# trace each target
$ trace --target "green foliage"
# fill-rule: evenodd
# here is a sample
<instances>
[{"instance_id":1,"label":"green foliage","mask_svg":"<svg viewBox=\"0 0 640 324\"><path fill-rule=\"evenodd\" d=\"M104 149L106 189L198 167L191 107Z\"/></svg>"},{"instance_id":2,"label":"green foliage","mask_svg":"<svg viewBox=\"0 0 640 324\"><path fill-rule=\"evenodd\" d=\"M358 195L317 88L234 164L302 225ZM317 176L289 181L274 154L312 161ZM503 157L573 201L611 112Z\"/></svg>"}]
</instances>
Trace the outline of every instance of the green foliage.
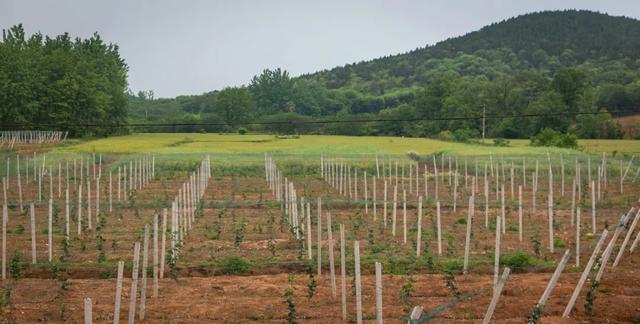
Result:
<instances>
[{"instance_id":1,"label":"green foliage","mask_svg":"<svg viewBox=\"0 0 640 324\"><path fill-rule=\"evenodd\" d=\"M307 296L308 300L311 300L313 298L317 285L317 281L316 281L312 271L310 271L309 274L309 278L307 284Z\"/></svg>"},{"instance_id":2,"label":"green foliage","mask_svg":"<svg viewBox=\"0 0 640 324\"><path fill-rule=\"evenodd\" d=\"M118 45L106 44L96 32L89 39L73 38L67 33L53 37L46 37L39 33L27 36L21 24L3 31L3 38L0 44L0 93L4 94L0 98L0 125L23 124L25 128L40 129L39 124L60 125L56 128L69 130L71 136L101 136L114 133L118 127L127 123L127 77L128 67L120 56ZM82 127L85 123L97 125L90 128Z\"/></svg>"},{"instance_id":3,"label":"green foliage","mask_svg":"<svg viewBox=\"0 0 640 324\"><path fill-rule=\"evenodd\" d=\"M517 251L510 254L500 255L500 264L510 268L515 273L520 272L524 272L527 268L533 264L533 262L530 257L521 251Z\"/></svg>"},{"instance_id":4,"label":"green foliage","mask_svg":"<svg viewBox=\"0 0 640 324\"><path fill-rule=\"evenodd\" d=\"M499 115L506 118L486 118L487 137L530 138L546 127L563 132L571 130L581 138L617 138L622 134L616 123L605 115L575 115L579 112L614 111L630 112L639 105L640 56L636 49L640 41L629 36L640 30L640 25L636 20L586 11L567 10L532 13L487 26L478 31L406 53L334 68L294 78L282 69L265 70L252 79L247 89L254 102L246 118L266 124L248 126L248 130L286 134L316 133L350 135L379 135L428 136L463 142L474 141L482 128L481 111L486 110L486 116ZM209 92L198 96L181 96L174 99L153 99L153 94L129 95L132 120L140 122L219 123L229 125L178 126L168 131L179 132L191 131L224 132L233 131L234 119L227 116L216 100L226 90ZM312 120L337 120L341 123L306 123ZM143 127L142 131L167 131L163 128ZM418 119L418 122L397 122L398 119ZM508 117L522 114L533 114L528 118Z\"/></svg>"},{"instance_id":5,"label":"green foliage","mask_svg":"<svg viewBox=\"0 0 640 324\"><path fill-rule=\"evenodd\" d=\"M228 256L223 259L221 263L221 269L220 269L223 274L242 274L248 272L251 265L251 263L242 257L238 256Z\"/></svg>"},{"instance_id":6,"label":"green foliage","mask_svg":"<svg viewBox=\"0 0 640 324\"><path fill-rule=\"evenodd\" d=\"M411 310L412 306L411 298L412 298L415 291L415 289L413 285L415 283L415 279L411 277L407 277L409 278L406 278L405 282L401 288L399 297L403 305L404 310L407 311Z\"/></svg>"},{"instance_id":7,"label":"green foliage","mask_svg":"<svg viewBox=\"0 0 640 324\"><path fill-rule=\"evenodd\" d=\"M284 303L287 305L287 322L291 324L293 324L297 323L296 314L296 307L294 299L294 289L290 282L289 286L285 290L283 296L285 299Z\"/></svg>"},{"instance_id":8,"label":"green foliage","mask_svg":"<svg viewBox=\"0 0 640 324\"><path fill-rule=\"evenodd\" d=\"M24 269L24 265L22 261L22 253L16 250L15 250L12 255L10 261L9 268L9 272L12 278L17 279L21 277L23 269Z\"/></svg>"},{"instance_id":9,"label":"green foliage","mask_svg":"<svg viewBox=\"0 0 640 324\"><path fill-rule=\"evenodd\" d=\"M576 135L568 133L562 133L548 128L546 128L541 130L538 134L531 139L531 145L536 146L549 146L565 148L577 148L578 146L577 139Z\"/></svg>"}]
</instances>

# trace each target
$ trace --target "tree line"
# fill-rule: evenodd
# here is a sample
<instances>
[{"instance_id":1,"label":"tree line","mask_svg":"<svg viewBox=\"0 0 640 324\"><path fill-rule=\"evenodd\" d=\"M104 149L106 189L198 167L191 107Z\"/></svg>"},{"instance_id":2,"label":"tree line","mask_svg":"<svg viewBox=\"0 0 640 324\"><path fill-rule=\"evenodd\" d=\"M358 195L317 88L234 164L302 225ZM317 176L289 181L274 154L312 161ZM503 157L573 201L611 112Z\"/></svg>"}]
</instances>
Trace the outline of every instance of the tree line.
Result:
<instances>
[{"instance_id":1,"label":"tree line","mask_svg":"<svg viewBox=\"0 0 640 324\"><path fill-rule=\"evenodd\" d=\"M105 43L97 33L87 39L77 38L73 39L66 33L52 38L38 33L27 37L21 24L3 31L3 36L0 45L0 129L68 130L71 136L104 136L116 132L119 127L128 123L127 66L119 54L117 45Z\"/></svg>"}]
</instances>

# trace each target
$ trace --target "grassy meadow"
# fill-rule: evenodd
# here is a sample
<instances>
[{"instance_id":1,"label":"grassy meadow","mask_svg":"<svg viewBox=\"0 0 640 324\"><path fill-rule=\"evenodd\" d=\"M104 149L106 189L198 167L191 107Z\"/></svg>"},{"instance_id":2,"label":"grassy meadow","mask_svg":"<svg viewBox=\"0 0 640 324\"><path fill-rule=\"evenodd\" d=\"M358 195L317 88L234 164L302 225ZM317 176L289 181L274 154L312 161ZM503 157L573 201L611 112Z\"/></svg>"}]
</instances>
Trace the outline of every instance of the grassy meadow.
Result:
<instances>
[{"instance_id":1,"label":"grassy meadow","mask_svg":"<svg viewBox=\"0 0 640 324\"><path fill-rule=\"evenodd\" d=\"M413 151L419 154L431 154L440 152L458 155L485 155L489 154L520 155L533 155L551 153L561 153L574 154L580 151L575 150L541 147L531 147L528 140L511 140L508 147L499 147L492 145L493 140L487 140L487 144L470 144L450 142L424 138L331 136L327 135L304 135L297 138L281 138L271 135L200 134L190 133L157 133L155 134L137 134L85 141L81 141L53 148L53 152L76 153L96 152L107 153L143 153L147 152L162 153L255 153L317 155L322 153L342 155L375 154L398 155ZM585 153L597 154L603 152L609 153L613 152L632 155L640 152L640 140L580 140L580 145Z\"/></svg>"}]
</instances>

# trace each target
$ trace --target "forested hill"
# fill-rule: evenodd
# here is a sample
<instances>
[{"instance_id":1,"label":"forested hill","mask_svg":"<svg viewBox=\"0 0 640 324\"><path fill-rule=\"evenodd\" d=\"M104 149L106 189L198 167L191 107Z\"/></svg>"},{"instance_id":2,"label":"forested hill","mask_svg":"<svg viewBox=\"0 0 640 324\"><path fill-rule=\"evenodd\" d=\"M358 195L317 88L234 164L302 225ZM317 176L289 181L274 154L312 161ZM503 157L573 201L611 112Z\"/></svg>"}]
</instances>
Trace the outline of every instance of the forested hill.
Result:
<instances>
[{"instance_id":1,"label":"forested hill","mask_svg":"<svg viewBox=\"0 0 640 324\"><path fill-rule=\"evenodd\" d=\"M448 39L431 46L420 48L410 52L343 66L303 76L309 78L321 81L329 88L352 86L369 93L378 94L386 90L414 85L424 85L429 81L431 72L441 60L459 57L463 54L474 54L480 62L462 61L456 67L464 74L484 74L492 77L496 71L475 70L485 61L501 61L504 65L503 72L526 68L541 69L552 69L584 63L588 60L619 60L640 59L640 20L624 17L617 17L590 11L565 10L530 13L492 24L462 36ZM398 79L391 83L391 87L375 82L387 79ZM362 85L369 82L373 83L366 87Z\"/></svg>"},{"instance_id":2,"label":"forested hill","mask_svg":"<svg viewBox=\"0 0 640 324\"><path fill-rule=\"evenodd\" d=\"M153 99L148 93L130 94L130 117L134 122L189 123L206 122L208 126L189 126L168 128L144 128L149 131L232 131L243 125L251 130L259 131L361 135L445 136L463 137L478 136L481 126L481 120L446 120L450 118L480 116L484 108L488 115L514 116L487 120L487 135L495 137L530 137L546 127L562 131L571 131L584 138L618 137L622 134L610 116L581 114L607 110L618 114L640 112L640 20L586 11L569 10L532 13L491 24L477 31L409 52L295 77L280 69L267 70L248 81L248 86L214 91L199 96L181 96L174 99ZM282 121L316 121L322 119L360 120L367 119L418 119L422 121L407 123L390 122L326 123L295 123L283 126ZM518 118L519 115L541 115L558 113L567 115L551 117Z\"/></svg>"}]
</instances>

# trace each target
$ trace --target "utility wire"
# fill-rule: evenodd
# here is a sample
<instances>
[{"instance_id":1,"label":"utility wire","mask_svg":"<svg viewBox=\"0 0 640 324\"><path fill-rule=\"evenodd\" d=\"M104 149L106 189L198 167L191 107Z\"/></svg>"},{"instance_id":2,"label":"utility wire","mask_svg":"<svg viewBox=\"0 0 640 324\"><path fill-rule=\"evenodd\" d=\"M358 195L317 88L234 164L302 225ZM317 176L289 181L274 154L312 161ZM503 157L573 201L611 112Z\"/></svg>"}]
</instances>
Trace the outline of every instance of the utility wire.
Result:
<instances>
[{"instance_id":1,"label":"utility wire","mask_svg":"<svg viewBox=\"0 0 640 324\"><path fill-rule=\"evenodd\" d=\"M626 114L633 113L628 111L598 111L596 112L579 112L571 113L567 112L513 115L505 114L492 114L472 116L429 117L411 118L384 119L380 118L368 119L353 119L355 120L343 119L311 120L291 121L287 120L277 121L263 121L241 122L233 124L222 122L172 123L132 123L121 125L111 125L92 123L38 123L34 124L14 123L5 124L0 126L2 129L33 127L33 126L46 127L67 128L71 126L88 128L93 127L107 127L116 128L139 127L170 127L193 126L233 126L256 125L281 125L294 124L298 125L311 124L330 124L353 123L390 122L410 122L433 121L456 121L489 119L524 118L551 117L557 117L561 116L570 117L589 115L596 115L624 113Z\"/></svg>"}]
</instances>

